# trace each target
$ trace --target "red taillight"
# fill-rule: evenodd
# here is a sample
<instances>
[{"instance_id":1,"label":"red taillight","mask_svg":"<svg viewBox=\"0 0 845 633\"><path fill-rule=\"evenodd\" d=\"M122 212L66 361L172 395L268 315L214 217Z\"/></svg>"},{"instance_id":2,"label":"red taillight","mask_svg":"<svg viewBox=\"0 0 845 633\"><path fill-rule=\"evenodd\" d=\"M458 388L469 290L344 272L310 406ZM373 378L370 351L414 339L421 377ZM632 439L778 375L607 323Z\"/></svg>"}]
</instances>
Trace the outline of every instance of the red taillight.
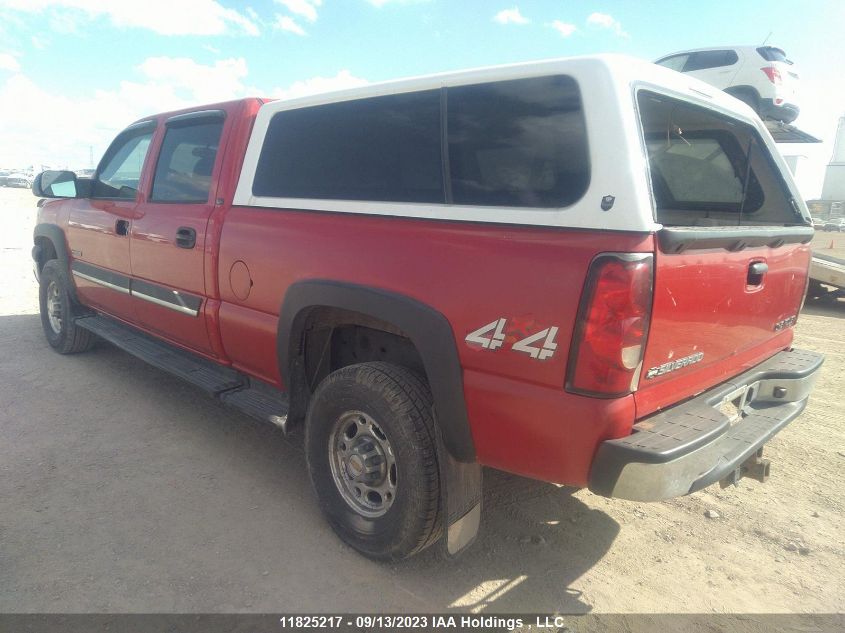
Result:
<instances>
[{"instance_id":1,"label":"red taillight","mask_svg":"<svg viewBox=\"0 0 845 633\"><path fill-rule=\"evenodd\" d=\"M767 75L767 76L773 84L782 84L782 77L779 70L773 66L767 66L760 69Z\"/></svg>"},{"instance_id":2,"label":"red taillight","mask_svg":"<svg viewBox=\"0 0 845 633\"><path fill-rule=\"evenodd\" d=\"M629 394L635 389L642 359L651 314L653 278L653 258L651 254L637 253L605 253L596 257L591 264L582 296L570 351L566 385L567 391L601 397L616 397Z\"/></svg>"}]
</instances>

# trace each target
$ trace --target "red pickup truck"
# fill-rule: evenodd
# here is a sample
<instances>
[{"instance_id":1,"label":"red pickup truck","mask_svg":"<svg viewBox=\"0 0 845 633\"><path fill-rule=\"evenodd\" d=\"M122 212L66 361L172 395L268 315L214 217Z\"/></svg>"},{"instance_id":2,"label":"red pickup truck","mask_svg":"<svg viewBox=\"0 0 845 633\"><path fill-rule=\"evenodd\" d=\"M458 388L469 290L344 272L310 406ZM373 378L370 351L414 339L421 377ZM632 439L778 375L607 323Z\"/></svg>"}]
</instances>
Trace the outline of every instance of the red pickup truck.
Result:
<instances>
[{"instance_id":1,"label":"red pickup truck","mask_svg":"<svg viewBox=\"0 0 845 633\"><path fill-rule=\"evenodd\" d=\"M47 342L61 353L82 352L102 338L198 386L226 404L283 428L302 426L310 475L320 506L340 537L367 556L379 559L405 558L439 541L454 555L474 540L481 517L481 465L620 498L657 501L748 476L764 481L769 471L761 446L805 408L822 356L790 347L806 288L813 230L809 214L766 128L747 106L704 83L647 63L611 56L547 61L411 79L287 101L253 98L149 116L120 132L89 180L67 172L43 172L32 185L40 205L33 252Z\"/></svg>"}]
</instances>

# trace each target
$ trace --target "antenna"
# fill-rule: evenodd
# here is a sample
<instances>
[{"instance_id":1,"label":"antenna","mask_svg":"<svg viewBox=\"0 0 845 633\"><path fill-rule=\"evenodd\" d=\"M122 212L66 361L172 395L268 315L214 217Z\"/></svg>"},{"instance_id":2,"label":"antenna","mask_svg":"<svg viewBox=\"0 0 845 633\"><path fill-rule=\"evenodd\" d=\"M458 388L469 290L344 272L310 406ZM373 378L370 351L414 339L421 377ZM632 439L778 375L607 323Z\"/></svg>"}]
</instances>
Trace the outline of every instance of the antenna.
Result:
<instances>
[{"instance_id":1,"label":"antenna","mask_svg":"<svg viewBox=\"0 0 845 633\"><path fill-rule=\"evenodd\" d=\"M769 31L768 35L767 35L762 44L762 46L765 46L771 36L772 36L773 32L774 31Z\"/></svg>"}]
</instances>

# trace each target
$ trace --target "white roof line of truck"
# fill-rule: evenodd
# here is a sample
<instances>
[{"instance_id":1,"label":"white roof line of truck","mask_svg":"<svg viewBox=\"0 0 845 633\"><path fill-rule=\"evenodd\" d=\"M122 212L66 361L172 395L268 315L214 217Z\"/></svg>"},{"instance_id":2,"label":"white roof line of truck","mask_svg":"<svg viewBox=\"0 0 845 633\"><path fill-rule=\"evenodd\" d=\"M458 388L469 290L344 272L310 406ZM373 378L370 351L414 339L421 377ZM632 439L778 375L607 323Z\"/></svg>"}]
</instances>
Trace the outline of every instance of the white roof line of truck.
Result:
<instances>
[{"instance_id":1,"label":"white roof line of truck","mask_svg":"<svg viewBox=\"0 0 845 633\"><path fill-rule=\"evenodd\" d=\"M666 83L665 69L656 67L647 60L616 54L567 57L482 67L395 79L327 92L273 101L263 104L263 108L284 104L284 109L392 94L396 94L502 80L566 73L574 66L585 64L598 64L618 75L628 75L632 78L649 80L655 69L660 76L660 83ZM695 82L712 96L720 91L702 82ZM681 78L680 84L688 84L687 78Z\"/></svg>"},{"instance_id":2,"label":"white roof line of truck","mask_svg":"<svg viewBox=\"0 0 845 633\"><path fill-rule=\"evenodd\" d=\"M707 106L753 125L764 138L771 136L750 108L709 84L639 59L618 55L602 55L556 59L481 68L396 80L337 91L265 103L258 112L233 200L233 205L283 209L293 209L417 218L654 233L662 226L654 220L646 159L642 150L639 125L636 113L634 91L641 87L653 89ZM588 134L591 180L585 195L571 206L560 208L523 208L389 202L266 197L253 195L252 185L264 139L272 117L281 111L365 98L457 86L551 75L565 74L574 78L580 85ZM603 196L613 196L617 202L610 212L600 209ZM777 155L773 141L769 147Z\"/></svg>"}]
</instances>

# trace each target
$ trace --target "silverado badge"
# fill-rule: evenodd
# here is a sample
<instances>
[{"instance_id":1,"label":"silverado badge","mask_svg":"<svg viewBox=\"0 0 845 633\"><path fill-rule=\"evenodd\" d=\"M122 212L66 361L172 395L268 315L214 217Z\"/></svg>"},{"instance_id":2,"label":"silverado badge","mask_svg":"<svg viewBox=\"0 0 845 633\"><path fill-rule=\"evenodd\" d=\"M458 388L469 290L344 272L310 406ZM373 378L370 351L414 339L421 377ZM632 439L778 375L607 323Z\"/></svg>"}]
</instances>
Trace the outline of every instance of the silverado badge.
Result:
<instances>
[{"instance_id":1,"label":"silverado badge","mask_svg":"<svg viewBox=\"0 0 845 633\"><path fill-rule=\"evenodd\" d=\"M653 367L648 369L645 378L650 379L699 362L703 359L703 352L697 352L690 355L663 364L659 366Z\"/></svg>"},{"instance_id":2,"label":"silverado badge","mask_svg":"<svg viewBox=\"0 0 845 633\"><path fill-rule=\"evenodd\" d=\"M782 330L792 326L796 323L797 319L797 315L793 315L775 323L773 328L776 333Z\"/></svg>"}]
</instances>

